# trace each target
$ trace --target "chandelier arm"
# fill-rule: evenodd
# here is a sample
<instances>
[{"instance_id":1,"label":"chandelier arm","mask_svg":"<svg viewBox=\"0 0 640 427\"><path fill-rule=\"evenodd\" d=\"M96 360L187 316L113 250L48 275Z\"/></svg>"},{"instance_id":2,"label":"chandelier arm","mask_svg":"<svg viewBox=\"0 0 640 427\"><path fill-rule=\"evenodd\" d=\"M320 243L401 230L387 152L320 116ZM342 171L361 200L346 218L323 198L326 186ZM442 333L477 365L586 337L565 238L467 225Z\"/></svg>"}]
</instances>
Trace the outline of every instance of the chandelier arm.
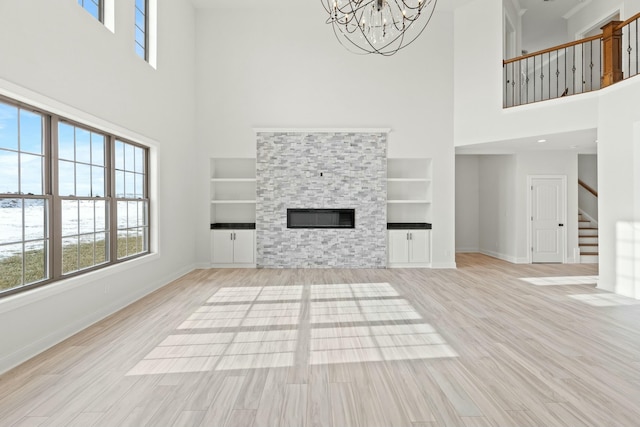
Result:
<instances>
[{"instance_id":1,"label":"chandelier arm","mask_svg":"<svg viewBox=\"0 0 640 427\"><path fill-rule=\"evenodd\" d=\"M434 7L429 14L428 18L423 26L415 37L404 45L400 46L396 51L397 53L397 51L406 47L412 44L424 31L426 29L432 18L435 10L435 6L438 0L434 0Z\"/></svg>"},{"instance_id":2,"label":"chandelier arm","mask_svg":"<svg viewBox=\"0 0 640 427\"><path fill-rule=\"evenodd\" d=\"M329 14L326 24L331 22L334 35L342 46L350 52L362 55L376 53L385 56L391 56L413 43L424 31L432 19L438 0L418 0L417 6L413 6L405 0L346 0L347 3L339 7L338 0L327 0L322 2L325 9ZM411 31L410 37L408 33L420 18L426 19L419 30ZM430 8L427 13L421 13L425 7ZM411 11L410 15L405 14L407 10ZM401 21L395 18L401 16ZM393 29L389 34L387 29ZM381 4L385 9L380 10ZM347 41L342 40L343 36Z\"/></svg>"},{"instance_id":3,"label":"chandelier arm","mask_svg":"<svg viewBox=\"0 0 640 427\"><path fill-rule=\"evenodd\" d=\"M333 28L334 34L339 43L347 50L352 53L359 55L366 55L372 53L364 49L355 43L350 39L344 35L344 33L342 33L344 38L348 41L355 47L361 51L356 51L351 49L349 46L344 43L343 42L340 36L336 31L334 26Z\"/></svg>"}]
</instances>

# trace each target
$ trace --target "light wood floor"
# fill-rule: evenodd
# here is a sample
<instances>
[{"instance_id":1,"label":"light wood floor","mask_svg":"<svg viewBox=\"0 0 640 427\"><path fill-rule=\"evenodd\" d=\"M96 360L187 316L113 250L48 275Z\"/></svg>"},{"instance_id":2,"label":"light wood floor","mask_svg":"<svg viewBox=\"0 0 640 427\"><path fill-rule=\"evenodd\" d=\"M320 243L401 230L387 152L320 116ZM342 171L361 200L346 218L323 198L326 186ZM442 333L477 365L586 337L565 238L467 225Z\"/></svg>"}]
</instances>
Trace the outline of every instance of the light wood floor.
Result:
<instances>
[{"instance_id":1,"label":"light wood floor","mask_svg":"<svg viewBox=\"0 0 640 427\"><path fill-rule=\"evenodd\" d=\"M480 255L458 255L458 270L197 270L0 377L0 426L335 426L639 426L640 419L640 302L599 292L593 284L538 286L520 279L597 275L594 265L513 265ZM560 283L594 282L588 278L556 279Z\"/></svg>"}]
</instances>

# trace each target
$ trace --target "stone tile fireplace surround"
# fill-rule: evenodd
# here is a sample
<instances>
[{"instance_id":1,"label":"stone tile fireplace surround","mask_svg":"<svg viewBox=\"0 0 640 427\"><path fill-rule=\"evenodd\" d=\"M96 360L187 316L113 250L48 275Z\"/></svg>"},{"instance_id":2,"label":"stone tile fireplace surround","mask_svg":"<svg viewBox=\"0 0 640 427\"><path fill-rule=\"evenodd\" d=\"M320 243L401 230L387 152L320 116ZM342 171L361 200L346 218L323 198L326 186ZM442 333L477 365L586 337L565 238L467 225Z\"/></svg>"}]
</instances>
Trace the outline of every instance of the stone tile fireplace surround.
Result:
<instances>
[{"instance_id":1,"label":"stone tile fireplace surround","mask_svg":"<svg viewBox=\"0 0 640 427\"><path fill-rule=\"evenodd\" d=\"M259 131L257 133L256 238L258 267L273 268L386 268L387 130L359 131ZM308 209L355 209L355 228L343 229L287 229L287 208Z\"/></svg>"}]
</instances>

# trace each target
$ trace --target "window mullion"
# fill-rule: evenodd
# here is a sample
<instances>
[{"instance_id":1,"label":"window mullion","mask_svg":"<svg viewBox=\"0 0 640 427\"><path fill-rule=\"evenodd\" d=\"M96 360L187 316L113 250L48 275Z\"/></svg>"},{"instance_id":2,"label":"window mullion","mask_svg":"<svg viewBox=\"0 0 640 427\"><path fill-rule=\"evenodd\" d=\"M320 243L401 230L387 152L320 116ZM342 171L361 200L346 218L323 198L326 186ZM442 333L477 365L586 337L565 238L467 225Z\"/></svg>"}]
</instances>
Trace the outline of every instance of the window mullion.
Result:
<instances>
[{"instance_id":1,"label":"window mullion","mask_svg":"<svg viewBox=\"0 0 640 427\"><path fill-rule=\"evenodd\" d=\"M50 266L52 275L52 279L59 279L62 275L62 236L61 201L59 189L58 130L59 118L55 115L51 116L50 133L49 131L50 142L49 146L50 150L51 179L49 191L52 197L50 220L51 234L51 255Z\"/></svg>"},{"instance_id":2,"label":"window mullion","mask_svg":"<svg viewBox=\"0 0 640 427\"><path fill-rule=\"evenodd\" d=\"M111 134L107 139L108 153L106 160L107 164L107 186L109 205L109 237L109 263L115 263L117 260L117 205L115 191L115 139Z\"/></svg>"}]
</instances>

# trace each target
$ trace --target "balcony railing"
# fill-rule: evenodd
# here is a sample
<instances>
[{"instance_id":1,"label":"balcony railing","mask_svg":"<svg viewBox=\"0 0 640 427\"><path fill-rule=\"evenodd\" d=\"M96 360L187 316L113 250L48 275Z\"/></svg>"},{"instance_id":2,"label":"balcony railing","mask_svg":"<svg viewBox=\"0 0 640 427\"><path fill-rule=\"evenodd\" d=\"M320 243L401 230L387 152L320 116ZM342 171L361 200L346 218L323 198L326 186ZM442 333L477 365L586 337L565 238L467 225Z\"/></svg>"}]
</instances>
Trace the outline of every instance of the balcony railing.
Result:
<instances>
[{"instance_id":1,"label":"balcony railing","mask_svg":"<svg viewBox=\"0 0 640 427\"><path fill-rule=\"evenodd\" d=\"M598 35L586 38L515 58L503 61L504 96L503 103L505 108L593 91L638 74L639 55L638 30L639 13L625 22L613 21L603 27L603 33Z\"/></svg>"}]
</instances>

